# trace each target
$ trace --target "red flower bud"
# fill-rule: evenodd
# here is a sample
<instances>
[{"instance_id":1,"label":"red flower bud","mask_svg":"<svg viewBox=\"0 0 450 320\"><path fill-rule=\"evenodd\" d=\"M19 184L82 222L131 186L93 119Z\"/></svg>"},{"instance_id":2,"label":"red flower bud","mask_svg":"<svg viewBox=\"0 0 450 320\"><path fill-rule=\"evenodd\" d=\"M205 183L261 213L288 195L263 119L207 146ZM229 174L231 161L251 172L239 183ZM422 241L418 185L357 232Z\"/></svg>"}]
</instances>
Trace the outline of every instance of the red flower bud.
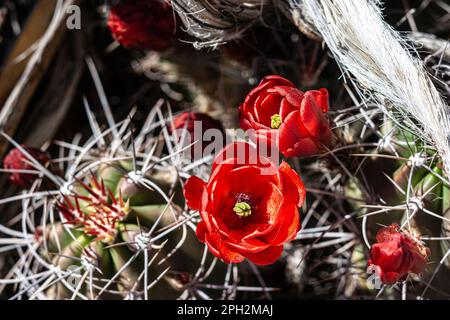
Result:
<instances>
[{"instance_id":1,"label":"red flower bud","mask_svg":"<svg viewBox=\"0 0 450 320\"><path fill-rule=\"evenodd\" d=\"M129 0L121 4L116 5L111 9L108 19L108 26L111 31L113 37L123 46L129 48L152 49L152 50L163 51L171 46L175 28L174 17L171 6L163 1L157 0Z\"/></svg>"},{"instance_id":2,"label":"red flower bud","mask_svg":"<svg viewBox=\"0 0 450 320\"><path fill-rule=\"evenodd\" d=\"M221 122L214 119L207 115L202 113L188 112L183 112L183 113L176 115L173 119L172 125L169 125L169 132L171 133L175 130L186 130L189 135L185 144L187 146L197 141L197 143L201 143L201 152L203 153L205 149L209 144L215 141L205 141L204 136L205 132L210 129L216 129L220 131L222 140L222 147L225 140L225 133ZM191 157L194 159L200 158L203 155L194 156L195 150L195 145L192 145L190 149L191 149ZM196 131L195 127L197 124L199 127ZM195 136L200 134L202 136Z\"/></svg>"},{"instance_id":3,"label":"red flower bud","mask_svg":"<svg viewBox=\"0 0 450 320\"><path fill-rule=\"evenodd\" d=\"M325 115L328 110L328 91L324 89L303 92L295 87L291 82L279 76L273 75L264 78L259 85L250 92L239 109L240 113L240 127L245 130L252 129L256 130L254 138L258 144L267 143L268 148L275 138L276 144L281 153L286 157L309 156L325 151L324 146L331 148L334 144L334 139L329 122Z\"/></svg>"},{"instance_id":4,"label":"red flower bud","mask_svg":"<svg viewBox=\"0 0 450 320\"><path fill-rule=\"evenodd\" d=\"M27 189L31 187L34 181L38 178L38 174L30 173L24 171L35 171L37 170L28 156L23 153L18 148L14 148L7 154L3 161L3 165L5 169L12 170L9 177L11 182L25 189ZM50 160L46 153L43 152L38 149L30 147L25 145L20 146L37 161L43 165L44 165Z\"/></svg>"},{"instance_id":5,"label":"red flower bud","mask_svg":"<svg viewBox=\"0 0 450 320\"><path fill-rule=\"evenodd\" d=\"M257 155L256 150L247 143L239 142L227 145L217 156L214 162L208 183L194 176L188 179L185 185L184 194L189 207L200 212L202 220L197 227L196 233L199 240L207 245L210 251L217 257L226 263L240 263L246 258L258 265L266 265L273 264L281 255L285 243L295 238L300 228L300 220L298 208L302 205L305 199L305 191L303 183L295 171L285 162L278 168L267 159Z\"/></svg>"},{"instance_id":6,"label":"red flower bud","mask_svg":"<svg viewBox=\"0 0 450 320\"><path fill-rule=\"evenodd\" d=\"M400 281L404 281L409 273L420 273L424 271L430 254L429 250L416 236L400 230L398 225L394 224L390 226L383 228L378 232L376 237L377 243L373 245L370 251L370 256L369 265L374 265L376 274L379 275L381 281L385 284L394 284Z\"/></svg>"}]
</instances>

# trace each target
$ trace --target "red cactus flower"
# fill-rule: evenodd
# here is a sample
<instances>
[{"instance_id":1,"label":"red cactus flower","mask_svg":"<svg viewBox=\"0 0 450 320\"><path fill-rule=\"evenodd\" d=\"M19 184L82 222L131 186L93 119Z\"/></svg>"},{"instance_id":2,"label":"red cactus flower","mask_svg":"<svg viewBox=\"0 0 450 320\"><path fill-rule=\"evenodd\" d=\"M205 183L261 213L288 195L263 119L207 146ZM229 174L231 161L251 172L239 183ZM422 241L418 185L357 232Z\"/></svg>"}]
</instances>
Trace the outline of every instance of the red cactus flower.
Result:
<instances>
[{"instance_id":1,"label":"red cactus flower","mask_svg":"<svg viewBox=\"0 0 450 320\"><path fill-rule=\"evenodd\" d=\"M385 284L394 284L400 281L404 281L409 273L420 273L424 271L426 266L429 254L429 248L425 247L416 236L400 230L398 225L394 224L390 226L380 229L376 237L377 243L373 245L370 251L370 256L369 265L374 265L376 274L379 275L381 281Z\"/></svg>"},{"instance_id":2,"label":"red cactus flower","mask_svg":"<svg viewBox=\"0 0 450 320\"><path fill-rule=\"evenodd\" d=\"M131 48L150 49L158 51L162 51L170 47L173 41L175 27L174 18L171 6L163 1L157 0L129 0L125 2L114 6L111 10L108 19L108 26L111 31L113 37L122 45L127 48Z\"/></svg>"},{"instance_id":3,"label":"red cactus flower","mask_svg":"<svg viewBox=\"0 0 450 320\"><path fill-rule=\"evenodd\" d=\"M169 130L171 134L175 130L179 131L179 137L186 137L184 144L187 146L194 143L190 149L192 159L196 159L201 158L205 149L210 143L215 142L214 138L210 137L212 141L205 141L207 140L204 136L208 129L218 129L222 140L219 142L223 145L225 141L225 133L221 122L216 120L205 114L192 112L183 112L183 113L176 115L173 119L172 125L169 125ZM196 141L201 144L201 148L197 154L195 145ZM195 126L199 126L197 131ZM182 134L185 129L186 133Z\"/></svg>"},{"instance_id":4,"label":"red cactus flower","mask_svg":"<svg viewBox=\"0 0 450 320\"><path fill-rule=\"evenodd\" d=\"M196 233L199 240L207 245L210 251L217 257L226 263L240 263L246 258L258 265L268 265L274 263L281 255L285 243L295 238L300 228L300 219L298 209L303 203L305 199L305 191L303 183L295 171L284 161L278 169L268 159L256 156L256 149L243 141L227 145L217 156L212 167L212 173L207 183L195 176L188 179L185 185L184 194L189 207L199 211L202 219L197 228Z\"/></svg>"},{"instance_id":5,"label":"red cactus flower","mask_svg":"<svg viewBox=\"0 0 450 320\"><path fill-rule=\"evenodd\" d=\"M38 177L37 173L29 172L32 171L37 171L36 167L33 164L31 159L18 148L14 148L7 154L3 161L3 165L5 169L11 170L9 178L11 182L25 189L29 189ZM44 166L49 160L48 155L38 149L24 145L20 146L35 160Z\"/></svg>"},{"instance_id":6,"label":"red cactus flower","mask_svg":"<svg viewBox=\"0 0 450 320\"><path fill-rule=\"evenodd\" d=\"M240 127L245 130L252 129L256 131L253 137L259 145L264 144L269 147L275 138L276 146L285 157L310 156L324 151L324 146L331 147L334 143L334 139L329 122L325 115L328 110L328 91L324 89L303 92L295 87L290 81L279 76L273 75L264 78L259 85L250 92L239 109L240 113Z\"/></svg>"}]
</instances>

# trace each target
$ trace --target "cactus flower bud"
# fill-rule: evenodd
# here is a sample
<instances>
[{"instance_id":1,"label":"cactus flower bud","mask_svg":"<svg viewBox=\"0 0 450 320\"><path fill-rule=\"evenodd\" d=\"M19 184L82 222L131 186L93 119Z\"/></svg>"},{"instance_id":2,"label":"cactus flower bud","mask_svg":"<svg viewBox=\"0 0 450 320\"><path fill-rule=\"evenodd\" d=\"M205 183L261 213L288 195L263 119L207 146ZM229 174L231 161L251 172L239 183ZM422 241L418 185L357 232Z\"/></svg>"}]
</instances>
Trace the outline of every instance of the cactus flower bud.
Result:
<instances>
[{"instance_id":1,"label":"cactus flower bud","mask_svg":"<svg viewBox=\"0 0 450 320\"><path fill-rule=\"evenodd\" d=\"M405 281L409 273L420 273L424 271L427 263L430 252L429 248L425 247L423 243L419 240L417 236L401 230L397 224L392 225L379 230L376 237L377 243L373 245L370 251L370 259L368 263L375 266L375 270L383 284L394 284L400 281Z\"/></svg>"},{"instance_id":2,"label":"cactus flower bud","mask_svg":"<svg viewBox=\"0 0 450 320\"><path fill-rule=\"evenodd\" d=\"M10 181L19 186L25 189L29 189L37 178L38 178L38 174L34 173L29 173L25 171L36 171L37 169L33 165L29 157L22 152L19 148L14 148L7 154L3 161L3 165L5 169L11 170L10 177ZM27 146L25 145L20 146L38 162L44 165L49 161L48 155L38 149Z\"/></svg>"},{"instance_id":3,"label":"cactus flower bud","mask_svg":"<svg viewBox=\"0 0 450 320\"><path fill-rule=\"evenodd\" d=\"M108 19L108 26L111 31L113 37L122 45L127 48L149 49L158 51L162 51L167 49L171 46L175 28L174 17L171 6L163 1L155 0L151 1L147 0L130 0L123 3L115 5L111 10Z\"/></svg>"}]
</instances>

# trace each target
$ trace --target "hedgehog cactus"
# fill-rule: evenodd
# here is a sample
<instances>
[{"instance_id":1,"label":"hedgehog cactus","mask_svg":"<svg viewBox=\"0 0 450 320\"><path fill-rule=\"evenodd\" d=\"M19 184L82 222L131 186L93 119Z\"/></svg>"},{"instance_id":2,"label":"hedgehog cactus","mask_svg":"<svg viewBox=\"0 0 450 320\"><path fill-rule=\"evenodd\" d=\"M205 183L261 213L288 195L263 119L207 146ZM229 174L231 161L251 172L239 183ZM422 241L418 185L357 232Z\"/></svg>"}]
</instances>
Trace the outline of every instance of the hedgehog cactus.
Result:
<instances>
[{"instance_id":1,"label":"hedgehog cactus","mask_svg":"<svg viewBox=\"0 0 450 320\"><path fill-rule=\"evenodd\" d=\"M449 191L449 186L444 173L442 164L434 151L421 143L416 142L411 134L402 130L398 130L394 136L393 143L396 147L395 150L401 159L398 167L392 175L392 183L395 184L397 191L393 201L402 201L407 203L408 214L403 217L404 223L409 224L414 224L419 230L421 234L436 235L440 232L440 227L443 220L438 217L443 217L449 208L450 204Z\"/></svg>"},{"instance_id":2,"label":"hedgehog cactus","mask_svg":"<svg viewBox=\"0 0 450 320\"><path fill-rule=\"evenodd\" d=\"M442 241L438 243L430 241L429 245L432 249L432 260L437 261L443 260L446 265L450 267L450 258L445 256L450 248L448 239L449 235L450 201L450 186L447 181L443 166L435 152L422 145L417 145L410 134L402 133L401 138L397 138L399 154L409 160L403 162L393 175L393 180L399 188L398 196L404 201L409 201L410 213L403 215L404 224L408 225L415 228L423 235L436 238L442 237Z\"/></svg>"},{"instance_id":3,"label":"hedgehog cactus","mask_svg":"<svg viewBox=\"0 0 450 320\"><path fill-rule=\"evenodd\" d=\"M370 295L373 288L381 289L381 285L406 285L405 280L418 280L424 283L422 295L427 291L428 285L436 276L445 280L433 286L445 288L446 268L438 270L440 262L449 264L449 259L445 256L448 251L447 232L450 203L450 190L441 161L435 150L411 132L386 120L379 133L382 138L378 144L378 149L369 151L364 162L364 173L355 175L356 179L347 181L346 192L349 199L364 199L365 203L362 207L358 201L349 200L353 207L361 210L363 236L367 249L364 253L361 247L355 247L352 254L352 260L361 262L359 270L355 262L355 275L347 283L348 294L352 295L357 289L359 293ZM410 245L383 238L383 230L395 230L410 243L417 244L417 249L411 250ZM391 275L398 271L405 276L388 280L383 271ZM378 276L380 287L376 287L371 276L375 272ZM415 259L411 252L421 252L420 259ZM387 290L386 296L393 297L394 290ZM350 128L358 130L357 123ZM365 181L371 181L367 185Z\"/></svg>"},{"instance_id":4,"label":"hedgehog cactus","mask_svg":"<svg viewBox=\"0 0 450 320\"><path fill-rule=\"evenodd\" d=\"M375 192L382 195L383 204L375 209L368 213L368 229L371 239L379 232L382 225L386 226L397 223L406 232L416 234L417 241L424 240L425 247L430 253L428 260L431 263L439 262L448 251L446 238L448 234L446 230L450 202L450 190L441 161L434 150L419 140L411 132L398 128L393 129L389 121L383 129L385 136L389 137L389 147L384 150L388 152L387 160L383 157L376 157L375 163L379 169L378 174L387 176L387 184L381 184ZM432 275L433 271L431 268L422 272L425 279ZM429 241L434 239L439 240L442 236L443 241ZM448 257L444 262L448 263Z\"/></svg>"},{"instance_id":5,"label":"hedgehog cactus","mask_svg":"<svg viewBox=\"0 0 450 320\"><path fill-rule=\"evenodd\" d=\"M63 270L86 270L93 283L89 286L84 284L80 291L91 298L110 298L109 292L119 292L123 295L131 294L138 297L165 298L176 298L175 283L170 274L182 274L190 271L189 264L201 258L201 245L194 241L188 241L176 255L171 255L176 244L175 237L160 235L154 230L171 228L176 225L184 204L176 194L180 192L180 188L170 174L164 170L153 172L147 176L155 188L151 188L133 180L132 163L123 161L117 161L112 163L102 164L96 172L91 172L84 178L77 178L69 193L61 195L56 201L56 206L63 218L63 223L49 224L41 235L46 237L44 255L56 266ZM56 299L69 298L74 294L61 283L50 287L47 294ZM150 282L146 277L163 277L168 281L161 281L149 291ZM150 254L154 257L162 252L161 257L168 257L159 263L151 263ZM99 279L110 279L109 289L102 283ZM170 200L166 195L172 191L173 196Z\"/></svg>"}]
</instances>

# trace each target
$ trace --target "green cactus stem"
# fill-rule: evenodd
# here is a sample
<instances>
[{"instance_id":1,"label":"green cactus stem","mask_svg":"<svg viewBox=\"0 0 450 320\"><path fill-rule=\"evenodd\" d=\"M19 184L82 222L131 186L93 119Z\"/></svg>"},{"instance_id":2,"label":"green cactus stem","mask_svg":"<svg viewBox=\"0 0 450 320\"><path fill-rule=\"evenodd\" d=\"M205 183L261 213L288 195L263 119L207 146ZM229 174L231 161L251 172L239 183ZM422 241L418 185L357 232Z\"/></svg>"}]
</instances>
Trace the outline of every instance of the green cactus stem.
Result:
<instances>
[{"instance_id":1,"label":"green cactus stem","mask_svg":"<svg viewBox=\"0 0 450 320\"><path fill-rule=\"evenodd\" d=\"M204 246L196 240L193 232L176 232L156 241L149 234L150 229L157 237L159 230L166 230L177 224L184 205L181 188L170 172L162 170L151 172L146 177L158 190L144 186L129 177L132 167L129 162L123 161L100 165L96 172L89 174L86 178L77 180L72 189L72 193L61 196L57 201L57 208L65 221L47 226L42 233L46 240L46 249L42 249L42 254L62 270L80 269L80 277L90 270L93 280L90 286L84 283L80 286L80 294L95 296L89 298L111 298L111 292L123 292L123 296L130 294L143 295L146 290L144 286L144 273L153 280L159 275L164 275L169 269L173 272L188 273L194 272L197 263L201 258ZM176 298L178 293L169 276L165 281L160 281L146 294L155 299L166 298ZM74 294L61 282L47 289L48 296L57 299L71 298ZM144 267L147 260L155 255L161 255L159 259L148 268ZM186 238L182 247L176 248L182 237ZM111 279L110 284L106 289L106 279ZM169 196L172 201L169 205L167 201Z\"/></svg>"}]
</instances>

